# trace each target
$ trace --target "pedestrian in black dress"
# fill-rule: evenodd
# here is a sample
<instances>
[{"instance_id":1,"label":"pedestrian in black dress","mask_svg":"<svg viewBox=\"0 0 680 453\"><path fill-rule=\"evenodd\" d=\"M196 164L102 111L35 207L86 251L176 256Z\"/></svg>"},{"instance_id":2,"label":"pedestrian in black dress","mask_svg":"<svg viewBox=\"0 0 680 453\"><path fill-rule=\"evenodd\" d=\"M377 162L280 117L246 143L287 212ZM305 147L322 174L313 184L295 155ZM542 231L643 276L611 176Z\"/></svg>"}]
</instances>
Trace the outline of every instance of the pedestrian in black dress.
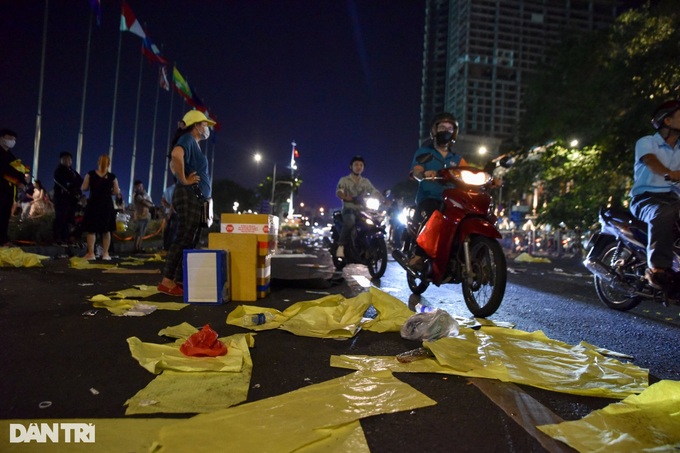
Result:
<instances>
[{"instance_id":1,"label":"pedestrian in black dress","mask_svg":"<svg viewBox=\"0 0 680 453\"><path fill-rule=\"evenodd\" d=\"M85 210L83 222L83 228L87 233L87 252L84 258L88 260L96 259L94 250L96 234L100 234L102 238L102 260L111 260L109 253L111 238L111 232L116 230L116 214L112 198L115 194L118 203L122 203L122 197L116 176L108 171L110 163L109 155L103 154L98 158L98 168L87 173L81 188L83 192L90 190L90 195Z\"/></svg>"}]
</instances>

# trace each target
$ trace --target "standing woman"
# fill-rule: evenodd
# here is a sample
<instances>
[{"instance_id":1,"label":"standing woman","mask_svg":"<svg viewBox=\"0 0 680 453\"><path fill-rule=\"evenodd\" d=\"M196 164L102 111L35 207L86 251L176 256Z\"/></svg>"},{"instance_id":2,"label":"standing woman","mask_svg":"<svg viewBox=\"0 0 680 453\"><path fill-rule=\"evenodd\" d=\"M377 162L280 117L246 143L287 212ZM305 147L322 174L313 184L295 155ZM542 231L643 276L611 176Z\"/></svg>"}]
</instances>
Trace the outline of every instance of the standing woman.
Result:
<instances>
[{"instance_id":1,"label":"standing woman","mask_svg":"<svg viewBox=\"0 0 680 453\"><path fill-rule=\"evenodd\" d=\"M95 241L97 233L101 234L103 251L102 260L111 260L109 253L109 248L111 240L111 232L117 230L115 221L116 215L113 203L112 196L115 195L119 203L123 200L116 176L108 171L111 160L107 154L102 154L98 160L98 168L87 173L81 188L82 192L91 191L85 209L83 221L83 228L87 233L87 252L84 258L88 260L96 259L94 251Z\"/></svg>"},{"instance_id":2,"label":"standing woman","mask_svg":"<svg viewBox=\"0 0 680 453\"><path fill-rule=\"evenodd\" d=\"M176 239L169 248L163 273L163 278L157 288L159 292L173 296L183 296L182 282L183 272L183 250L195 248L200 237L201 220L203 200L211 197L211 185L208 169L208 160L201 150L199 142L208 138L210 134L210 127L215 125L214 121L210 120L201 112L197 110L191 110L184 115L182 127L176 133L170 154L170 168L176 178L176 183L171 204L178 215L178 229Z\"/></svg>"}]
</instances>

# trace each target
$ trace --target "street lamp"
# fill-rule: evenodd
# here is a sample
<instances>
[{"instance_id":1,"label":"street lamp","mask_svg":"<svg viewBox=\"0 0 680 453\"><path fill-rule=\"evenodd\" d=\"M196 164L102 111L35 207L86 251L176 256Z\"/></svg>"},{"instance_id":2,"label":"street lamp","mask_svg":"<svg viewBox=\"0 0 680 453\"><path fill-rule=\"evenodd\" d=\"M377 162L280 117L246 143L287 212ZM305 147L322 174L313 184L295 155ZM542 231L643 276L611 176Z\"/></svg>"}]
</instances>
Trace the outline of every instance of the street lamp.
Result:
<instances>
[{"instance_id":1,"label":"street lamp","mask_svg":"<svg viewBox=\"0 0 680 453\"><path fill-rule=\"evenodd\" d=\"M577 139L573 139L572 141L571 139L570 146L572 148L576 148L578 146L579 142Z\"/></svg>"},{"instance_id":2,"label":"street lamp","mask_svg":"<svg viewBox=\"0 0 680 453\"><path fill-rule=\"evenodd\" d=\"M276 181L276 177L277 165L275 161L274 163L272 181L272 186L270 202L270 206L273 206L274 200ZM262 155L259 153L257 153L253 156L255 161L259 164L263 159Z\"/></svg>"},{"instance_id":3,"label":"street lamp","mask_svg":"<svg viewBox=\"0 0 680 453\"><path fill-rule=\"evenodd\" d=\"M478 149L479 156L480 155L486 155L487 151L487 148L484 146L480 146Z\"/></svg>"}]
</instances>

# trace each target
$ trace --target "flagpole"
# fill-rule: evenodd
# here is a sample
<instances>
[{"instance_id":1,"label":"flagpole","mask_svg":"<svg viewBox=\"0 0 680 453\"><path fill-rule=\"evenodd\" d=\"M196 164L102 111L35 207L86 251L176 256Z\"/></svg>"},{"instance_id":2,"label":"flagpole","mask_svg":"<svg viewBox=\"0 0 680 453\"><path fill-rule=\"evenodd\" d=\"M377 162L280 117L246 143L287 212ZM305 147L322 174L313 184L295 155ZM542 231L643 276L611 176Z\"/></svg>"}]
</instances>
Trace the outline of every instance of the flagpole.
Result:
<instances>
[{"instance_id":1,"label":"flagpole","mask_svg":"<svg viewBox=\"0 0 680 453\"><path fill-rule=\"evenodd\" d=\"M42 50L40 75L39 94L36 122L36 130L34 144L34 151L32 173L34 179L38 179L39 154L41 134L41 111L43 94L44 78L45 63L48 15L48 6L49 0L45 0L44 22Z\"/></svg>"},{"instance_id":2,"label":"flagpole","mask_svg":"<svg viewBox=\"0 0 680 453\"><path fill-rule=\"evenodd\" d=\"M170 149L172 136L174 133L175 128L173 128L172 115L173 110L174 94L174 90L171 90L170 106L169 110L168 121L168 132L166 149L167 151L165 162L164 175L164 185L163 189L164 193L168 185L168 180L169 158L166 157L171 151Z\"/></svg>"},{"instance_id":3,"label":"flagpole","mask_svg":"<svg viewBox=\"0 0 680 453\"><path fill-rule=\"evenodd\" d=\"M117 97L119 76L120 61L121 53L122 35L122 31L119 26L119 36L117 58L115 77L114 85L113 104L110 140L109 155L111 166L113 165L114 139L115 120L116 112Z\"/></svg>"},{"instance_id":4,"label":"flagpole","mask_svg":"<svg viewBox=\"0 0 680 453\"><path fill-rule=\"evenodd\" d=\"M147 195L151 196L152 188L152 183L154 163L155 147L156 128L157 122L157 117L159 97L160 88L160 84L157 84L157 87L154 111L154 115L152 135L151 141L152 139L151 149L149 170L148 187Z\"/></svg>"},{"instance_id":5,"label":"flagpole","mask_svg":"<svg viewBox=\"0 0 680 453\"><path fill-rule=\"evenodd\" d=\"M138 84L137 100L136 107L135 122L134 131L133 148L132 153L130 174L129 195L129 203L132 204L133 198L132 198L134 182L134 174L136 159L137 142L138 130L139 112L142 80L144 55L141 52L140 59L140 64Z\"/></svg>"},{"instance_id":6,"label":"flagpole","mask_svg":"<svg viewBox=\"0 0 680 453\"><path fill-rule=\"evenodd\" d=\"M91 42L92 25L94 13L91 10L90 14L86 54L84 78L82 99L81 112L80 125L78 139L76 158L76 170L79 174L81 170L81 164L83 141L84 120L86 100L89 66Z\"/></svg>"},{"instance_id":7,"label":"flagpole","mask_svg":"<svg viewBox=\"0 0 680 453\"><path fill-rule=\"evenodd\" d=\"M293 196L295 187L294 176L294 170L296 169L295 160L295 156L296 142L294 141L290 143L292 145L290 166L291 172L291 191L289 208L288 215L289 218L292 218L294 210L293 203Z\"/></svg>"}]
</instances>

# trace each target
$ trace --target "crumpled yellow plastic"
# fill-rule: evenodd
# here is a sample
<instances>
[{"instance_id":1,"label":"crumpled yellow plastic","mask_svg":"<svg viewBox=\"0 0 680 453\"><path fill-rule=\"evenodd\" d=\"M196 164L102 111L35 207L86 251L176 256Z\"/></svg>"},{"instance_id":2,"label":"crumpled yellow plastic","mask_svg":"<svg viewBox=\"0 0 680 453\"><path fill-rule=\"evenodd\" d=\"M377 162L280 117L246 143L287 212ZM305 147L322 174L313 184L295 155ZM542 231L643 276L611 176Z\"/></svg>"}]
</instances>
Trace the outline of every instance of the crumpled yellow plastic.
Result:
<instances>
[{"instance_id":1,"label":"crumpled yellow plastic","mask_svg":"<svg viewBox=\"0 0 680 453\"><path fill-rule=\"evenodd\" d=\"M530 255L529 253L524 252L515 257L514 261L517 262L532 262L549 263L552 261L548 258L544 257L538 257Z\"/></svg>"},{"instance_id":2,"label":"crumpled yellow plastic","mask_svg":"<svg viewBox=\"0 0 680 453\"><path fill-rule=\"evenodd\" d=\"M129 299L111 299L103 295L96 295L89 300L93 302L93 307L98 308L104 308L115 315L121 315L137 305L138 304L142 303L146 305L152 305L161 310L180 310L186 307L187 304L172 302L165 302L147 301L141 302L137 300Z\"/></svg>"},{"instance_id":3,"label":"crumpled yellow plastic","mask_svg":"<svg viewBox=\"0 0 680 453\"><path fill-rule=\"evenodd\" d=\"M462 327L458 336L445 338L432 342L424 342L423 346L434 353L436 359L427 359L401 364L393 357L331 356L331 366L362 370L390 370L394 372L428 372L452 374L463 376L488 378L528 385L553 391L580 395L613 398L622 398L642 391L648 387L648 370L604 356L582 344L574 346L546 337L541 331L531 333L518 330L493 327L482 327L479 331Z\"/></svg>"},{"instance_id":4,"label":"crumpled yellow plastic","mask_svg":"<svg viewBox=\"0 0 680 453\"><path fill-rule=\"evenodd\" d=\"M121 265L138 266L148 262L157 262L164 261L164 258L161 257L160 254L155 254L152 256L144 258L134 257L131 256L126 258L126 261L121 261L120 264Z\"/></svg>"},{"instance_id":5,"label":"crumpled yellow plastic","mask_svg":"<svg viewBox=\"0 0 680 453\"><path fill-rule=\"evenodd\" d=\"M248 328L254 330L266 330L279 328L300 336L323 338L351 338L358 332L360 328L377 332L399 331L402 325L414 312L410 310L398 299L376 288L371 287L368 292L363 292L355 297L348 299L339 294L326 296L315 300L295 303L282 312L271 308L248 305L238 306L228 314L226 323ZM274 319L259 326L243 326L243 316L266 312L276 315ZM372 304L378 313L375 319L367 321L362 324L363 315Z\"/></svg>"},{"instance_id":6,"label":"crumpled yellow plastic","mask_svg":"<svg viewBox=\"0 0 680 453\"><path fill-rule=\"evenodd\" d=\"M632 395L619 402L610 405L600 410L595 411L578 421L569 421L557 424L537 426L541 431L581 452L647 452L676 451L680 450L680 381L663 380L652 385L639 395Z\"/></svg>"},{"instance_id":7,"label":"crumpled yellow plastic","mask_svg":"<svg viewBox=\"0 0 680 453\"><path fill-rule=\"evenodd\" d=\"M132 355L142 367L157 375L164 370L170 370L192 372L210 371L215 372L238 372L242 369L244 358L244 351L238 348L230 349L229 337L220 340L226 343L229 351L225 356L211 357L193 357L185 356L179 349L184 340L179 339L176 343L164 344L158 344L143 342L138 337L129 337L127 341Z\"/></svg>"},{"instance_id":8,"label":"crumpled yellow plastic","mask_svg":"<svg viewBox=\"0 0 680 453\"><path fill-rule=\"evenodd\" d=\"M31 253L24 252L21 248L15 247L0 247L0 267L42 267L41 260L49 259L49 256L40 255Z\"/></svg>"},{"instance_id":9,"label":"crumpled yellow plastic","mask_svg":"<svg viewBox=\"0 0 680 453\"><path fill-rule=\"evenodd\" d=\"M244 364L239 372L193 372L165 370L146 386L126 402L126 415L161 413L206 413L224 409L247 400L253 365L249 350L254 344L253 335L249 333L234 335L221 339L227 345L229 354L238 349L242 354ZM193 326L185 323L178 326L163 329L166 333L183 335L189 330L187 326L197 331ZM177 344L184 342L187 337L181 337Z\"/></svg>"},{"instance_id":10,"label":"crumpled yellow plastic","mask_svg":"<svg viewBox=\"0 0 680 453\"><path fill-rule=\"evenodd\" d=\"M136 285L131 288L129 288L122 290L116 291L109 293L109 297L114 298L126 298L130 297L135 298L145 298L159 293L159 292L156 286L142 285Z\"/></svg>"},{"instance_id":11,"label":"crumpled yellow plastic","mask_svg":"<svg viewBox=\"0 0 680 453\"><path fill-rule=\"evenodd\" d=\"M238 452L291 451L328 439L336 429L347 428L346 424L374 415L415 409L437 404L433 400L387 373L353 373L346 376L306 387L281 395L207 414L201 414L187 420L160 429L157 452L224 451L226 445L238 446Z\"/></svg>"},{"instance_id":12,"label":"crumpled yellow plastic","mask_svg":"<svg viewBox=\"0 0 680 453\"><path fill-rule=\"evenodd\" d=\"M87 260L81 257L72 256L69 261L71 268L78 269L107 269L114 268L118 266L117 264L97 264L96 262Z\"/></svg>"}]
</instances>

